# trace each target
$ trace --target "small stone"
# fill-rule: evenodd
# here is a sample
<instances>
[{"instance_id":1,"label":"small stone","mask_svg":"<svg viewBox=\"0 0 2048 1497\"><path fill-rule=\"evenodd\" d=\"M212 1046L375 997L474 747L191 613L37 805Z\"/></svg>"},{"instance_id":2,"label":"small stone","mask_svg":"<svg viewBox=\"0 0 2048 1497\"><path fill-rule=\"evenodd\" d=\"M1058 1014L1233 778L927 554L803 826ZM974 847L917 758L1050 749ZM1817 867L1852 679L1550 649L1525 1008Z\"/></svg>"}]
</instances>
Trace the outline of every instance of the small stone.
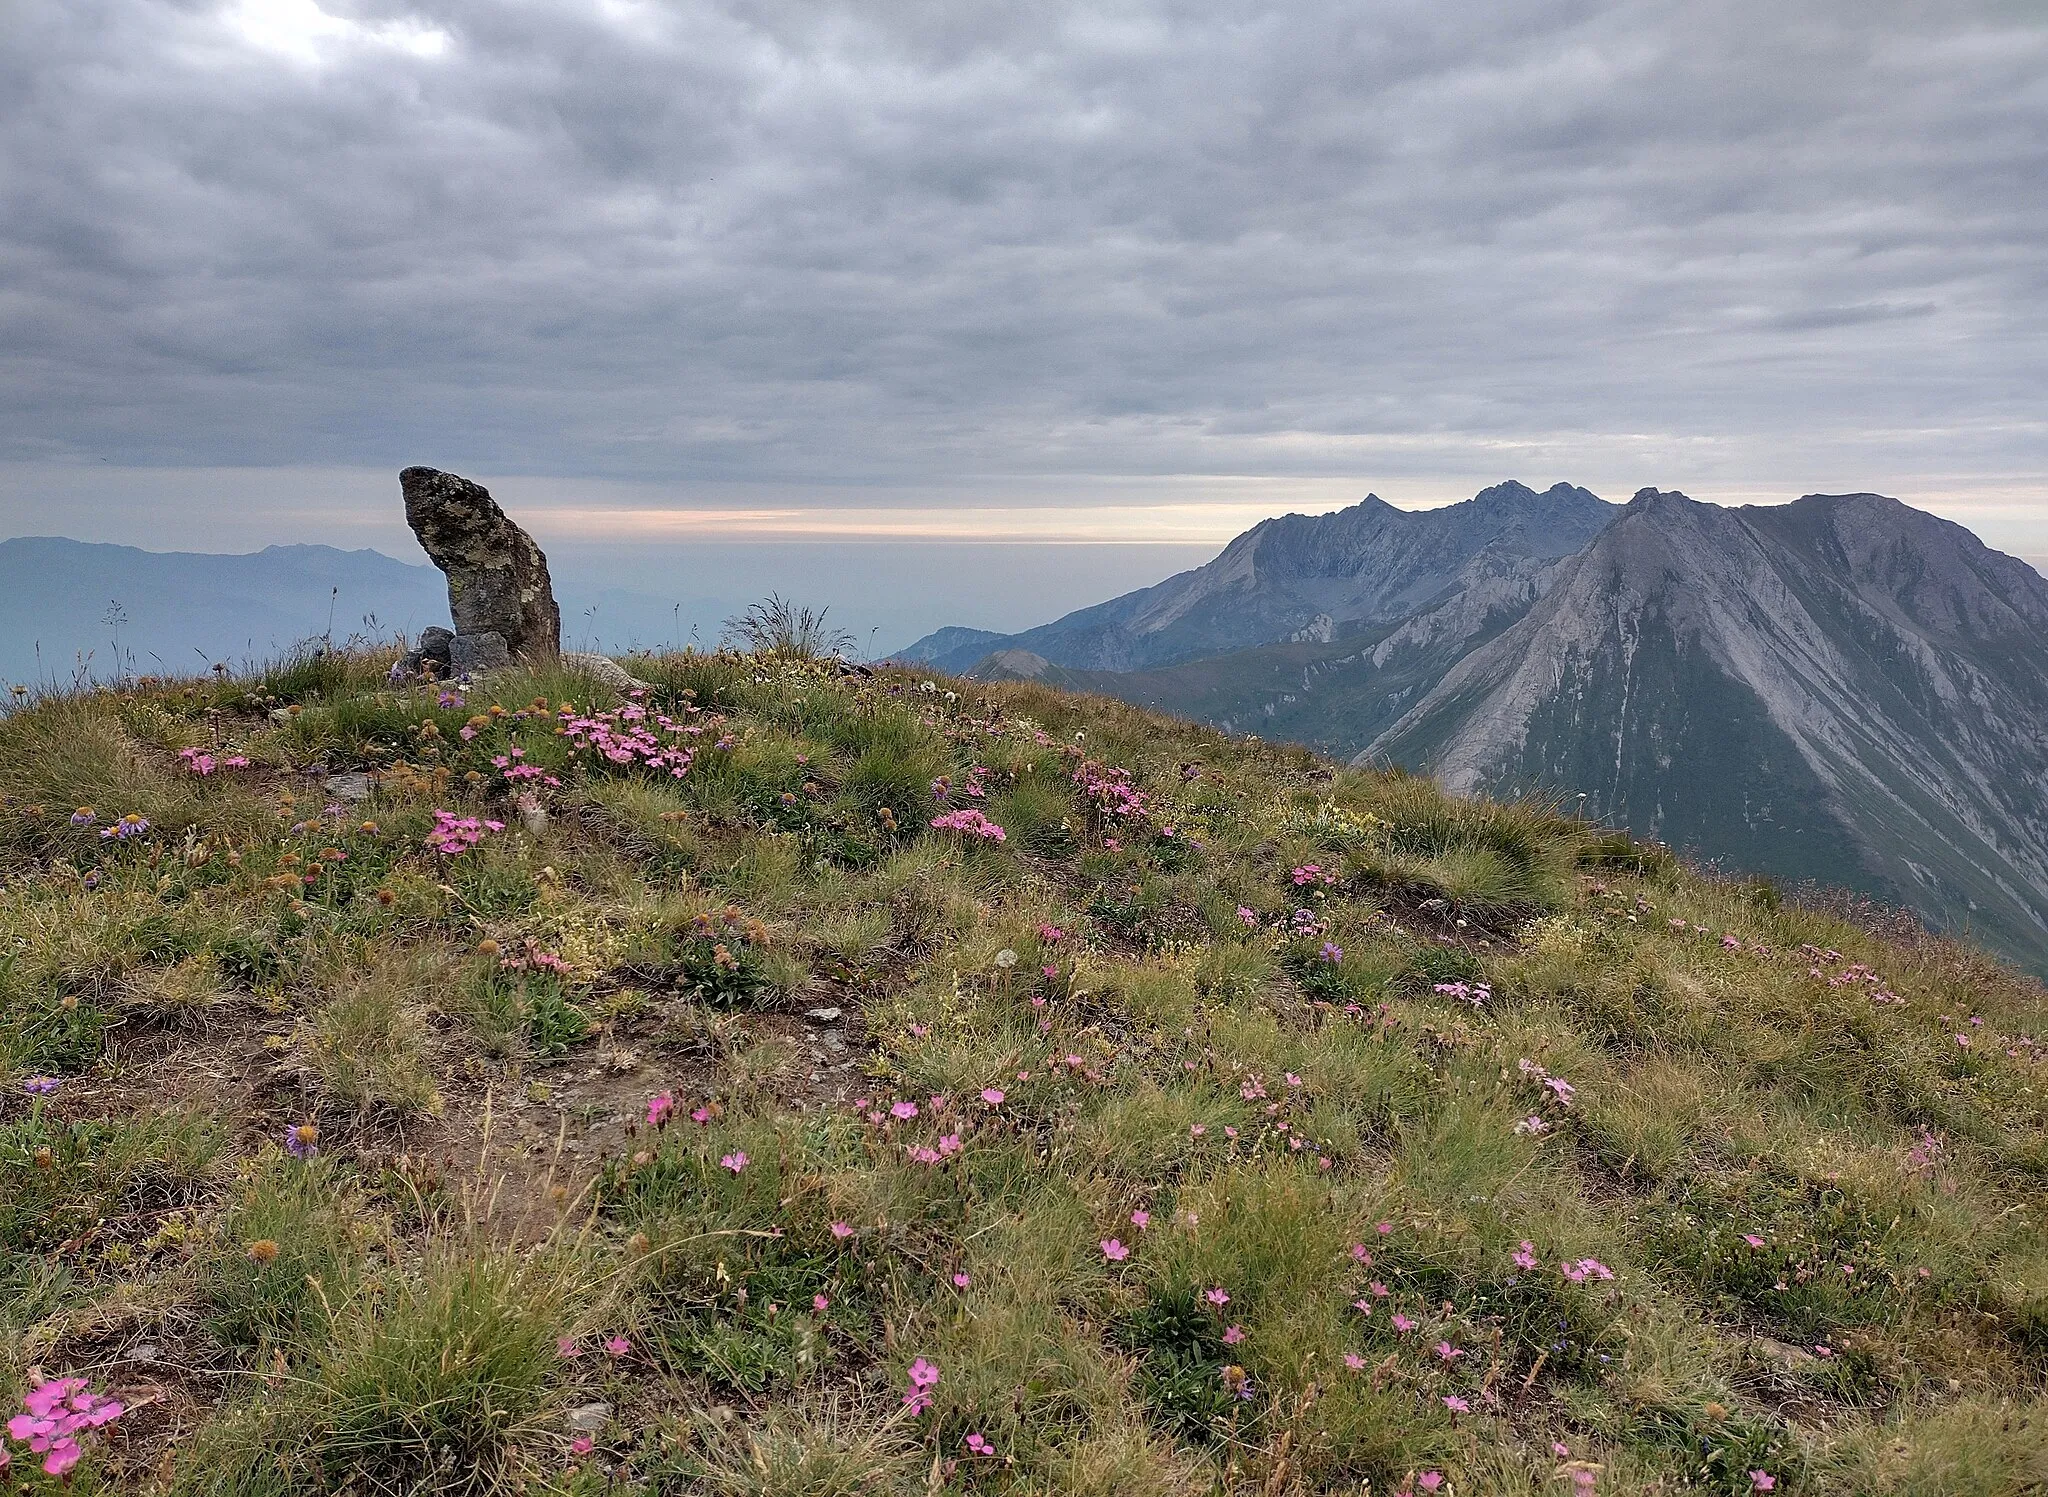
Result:
<instances>
[{"instance_id":1,"label":"small stone","mask_svg":"<svg viewBox=\"0 0 2048 1497\"><path fill-rule=\"evenodd\" d=\"M367 799L372 792L374 781L368 773L353 772L329 776L324 780L323 786L328 796L335 800L347 803L355 803Z\"/></svg>"},{"instance_id":2,"label":"small stone","mask_svg":"<svg viewBox=\"0 0 2048 1497\"><path fill-rule=\"evenodd\" d=\"M613 1411L611 1403L597 1401L580 1406L570 1411L567 1417L568 1427L580 1433L594 1433L604 1428L610 1419Z\"/></svg>"},{"instance_id":3,"label":"small stone","mask_svg":"<svg viewBox=\"0 0 2048 1497\"><path fill-rule=\"evenodd\" d=\"M650 690L649 683L633 676L609 657L600 654L581 652L563 652L561 658L562 664L621 694L636 690Z\"/></svg>"},{"instance_id":4,"label":"small stone","mask_svg":"<svg viewBox=\"0 0 2048 1497\"><path fill-rule=\"evenodd\" d=\"M490 670L508 668L513 662L512 653L504 636L494 631L481 632L455 635L451 647L451 671L456 677L473 676Z\"/></svg>"},{"instance_id":5,"label":"small stone","mask_svg":"<svg viewBox=\"0 0 2048 1497\"><path fill-rule=\"evenodd\" d=\"M814 1022L822 1024L829 1024L839 1022L842 1014L841 1008L833 1007L818 1007L806 1011L805 1017Z\"/></svg>"},{"instance_id":6,"label":"small stone","mask_svg":"<svg viewBox=\"0 0 2048 1497\"><path fill-rule=\"evenodd\" d=\"M448 679L451 674L451 648L454 637L453 631L437 626L429 626L423 630L415 648L403 655L393 671L394 678L405 679L419 677L431 672L436 679Z\"/></svg>"},{"instance_id":7,"label":"small stone","mask_svg":"<svg viewBox=\"0 0 2048 1497\"><path fill-rule=\"evenodd\" d=\"M151 1363L160 1360L160 1351L154 1344L143 1343L132 1348L124 1354L124 1359L132 1362Z\"/></svg>"}]
</instances>

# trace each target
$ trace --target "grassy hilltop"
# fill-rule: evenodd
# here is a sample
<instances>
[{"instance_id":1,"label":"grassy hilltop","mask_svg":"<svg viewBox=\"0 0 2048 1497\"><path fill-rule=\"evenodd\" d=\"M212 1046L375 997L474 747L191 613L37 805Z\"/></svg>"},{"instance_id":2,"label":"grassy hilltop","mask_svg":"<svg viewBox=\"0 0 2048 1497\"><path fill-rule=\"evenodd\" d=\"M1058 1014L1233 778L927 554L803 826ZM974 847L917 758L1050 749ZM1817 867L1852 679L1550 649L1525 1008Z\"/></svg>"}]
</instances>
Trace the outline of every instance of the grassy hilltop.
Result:
<instances>
[{"instance_id":1,"label":"grassy hilltop","mask_svg":"<svg viewBox=\"0 0 2048 1497\"><path fill-rule=\"evenodd\" d=\"M225 1494L472 1492L792 1494L979 1493L2014 1493L2048 1489L2048 1005L2039 986L1954 943L1798 908L1537 808L1448 801L1428 786L1041 687L854 675L800 656L681 656L631 662L653 688L643 707L571 674L503 674L462 693L385 684L382 658L300 660L254 680L163 683L24 704L0 722L0 1350L11 1400L75 1375L34 1413L79 1459L63 1478L18 1437L0 1490ZM51 1399L113 1396L117 1418L58 1433Z\"/></svg>"}]
</instances>

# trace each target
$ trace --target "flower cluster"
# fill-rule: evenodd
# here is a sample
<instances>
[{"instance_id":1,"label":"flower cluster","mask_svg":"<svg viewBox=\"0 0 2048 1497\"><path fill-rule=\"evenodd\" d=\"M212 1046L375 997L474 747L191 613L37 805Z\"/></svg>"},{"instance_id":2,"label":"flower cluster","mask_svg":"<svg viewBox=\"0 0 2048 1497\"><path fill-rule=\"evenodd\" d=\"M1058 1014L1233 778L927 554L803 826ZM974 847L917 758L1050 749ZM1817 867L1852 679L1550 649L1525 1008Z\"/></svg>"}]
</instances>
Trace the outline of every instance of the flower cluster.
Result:
<instances>
[{"instance_id":1,"label":"flower cluster","mask_svg":"<svg viewBox=\"0 0 2048 1497\"><path fill-rule=\"evenodd\" d=\"M117 1401L89 1391L87 1379L74 1377L47 1381L27 1393L23 1400L25 1412L11 1418L6 1428L10 1438L27 1445L31 1453L43 1456L42 1468L48 1475L63 1476L77 1464L83 1453L78 1437L81 1432L111 1424L121 1416L125 1407ZM8 1453L0 1446L0 1466L8 1465Z\"/></svg>"},{"instance_id":2,"label":"flower cluster","mask_svg":"<svg viewBox=\"0 0 2048 1497\"><path fill-rule=\"evenodd\" d=\"M148 832L150 825L149 821L138 813L128 813L120 818L114 825L102 829L99 834L102 840L114 839L124 842Z\"/></svg>"},{"instance_id":3,"label":"flower cluster","mask_svg":"<svg viewBox=\"0 0 2048 1497\"><path fill-rule=\"evenodd\" d=\"M1589 1280L1610 1281L1614 1278L1613 1272L1598 1260L1591 1257L1561 1264L1561 1270L1565 1278L1574 1283L1584 1283Z\"/></svg>"},{"instance_id":4,"label":"flower cluster","mask_svg":"<svg viewBox=\"0 0 2048 1497\"><path fill-rule=\"evenodd\" d=\"M451 811L438 809L433 812L435 824L426 837L426 843L430 848L450 856L459 855L477 846L488 832L502 831L505 823L495 820L482 820L472 817L459 818Z\"/></svg>"},{"instance_id":5,"label":"flower cluster","mask_svg":"<svg viewBox=\"0 0 2048 1497\"><path fill-rule=\"evenodd\" d=\"M1086 760L1073 772L1072 780L1096 817L1102 821L1141 821L1149 815L1148 797L1131 784L1132 776L1129 770Z\"/></svg>"},{"instance_id":6,"label":"flower cluster","mask_svg":"<svg viewBox=\"0 0 2048 1497\"><path fill-rule=\"evenodd\" d=\"M694 760L694 749L679 741L684 735L695 737L706 730L705 725L683 723L660 713L653 713L636 702L614 711L583 716L565 715L557 730L577 748L587 750L615 766L639 765L683 778ZM668 736L666 742L654 729Z\"/></svg>"},{"instance_id":7,"label":"flower cluster","mask_svg":"<svg viewBox=\"0 0 2048 1497\"><path fill-rule=\"evenodd\" d=\"M1328 922L1311 910L1298 907L1288 919L1287 930L1292 936L1302 939L1315 939L1326 934L1329 928Z\"/></svg>"},{"instance_id":8,"label":"flower cluster","mask_svg":"<svg viewBox=\"0 0 2048 1497\"><path fill-rule=\"evenodd\" d=\"M1468 984L1462 981L1439 983L1433 986L1433 992L1438 995L1454 998L1460 1001L1471 1003L1475 1008L1480 1007L1493 996L1490 984L1483 981Z\"/></svg>"},{"instance_id":9,"label":"flower cluster","mask_svg":"<svg viewBox=\"0 0 2048 1497\"><path fill-rule=\"evenodd\" d=\"M212 775L218 769L235 769L246 768L250 762L246 756L232 755L217 760L213 755L196 748L189 747L180 751L179 758L191 772L202 777Z\"/></svg>"},{"instance_id":10,"label":"flower cluster","mask_svg":"<svg viewBox=\"0 0 2048 1497\"><path fill-rule=\"evenodd\" d=\"M1333 870L1326 870L1320 864L1311 863L1293 867L1289 873L1294 886L1336 885L1339 881L1339 875Z\"/></svg>"},{"instance_id":11,"label":"flower cluster","mask_svg":"<svg viewBox=\"0 0 2048 1497\"><path fill-rule=\"evenodd\" d=\"M560 788L561 780L541 767L522 762L527 751L521 745L513 744L505 754L493 756L491 762L508 782L536 781L549 788Z\"/></svg>"},{"instance_id":12,"label":"flower cluster","mask_svg":"<svg viewBox=\"0 0 2048 1497\"><path fill-rule=\"evenodd\" d=\"M1576 1095L1576 1088L1572 1083L1551 1075L1540 1065L1525 1057L1518 1060L1517 1066L1520 1073L1542 1088L1551 1092L1560 1106L1570 1108Z\"/></svg>"},{"instance_id":13,"label":"flower cluster","mask_svg":"<svg viewBox=\"0 0 2048 1497\"><path fill-rule=\"evenodd\" d=\"M945 813L930 820L929 825L935 829L953 830L984 839L999 842L1006 841L1006 832L1001 826L989 821L983 813L976 809L966 808Z\"/></svg>"}]
</instances>

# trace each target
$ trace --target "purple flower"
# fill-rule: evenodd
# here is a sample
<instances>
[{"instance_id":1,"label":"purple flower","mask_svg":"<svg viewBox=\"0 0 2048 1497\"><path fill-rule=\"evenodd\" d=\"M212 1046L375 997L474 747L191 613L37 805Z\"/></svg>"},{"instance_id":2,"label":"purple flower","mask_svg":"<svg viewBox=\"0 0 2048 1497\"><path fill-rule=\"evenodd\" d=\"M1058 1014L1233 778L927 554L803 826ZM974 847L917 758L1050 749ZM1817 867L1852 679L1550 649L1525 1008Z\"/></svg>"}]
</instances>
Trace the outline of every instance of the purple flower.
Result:
<instances>
[{"instance_id":1,"label":"purple flower","mask_svg":"<svg viewBox=\"0 0 2048 1497\"><path fill-rule=\"evenodd\" d=\"M304 1160L312 1158L316 1154L320 1132L316 1125L309 1122L299 1124L287 1129L284 1138L284 1146L293 1157Z\"/></svg>"},{"instance_id":2,"label":"purple flower","mask_svg":"<svg viewBox=\"0 0 2048 1497\"><path fill-rule=\"evenodd\" d=\"M36 1075L28 1078L23 1082L23 1088L28 1094L42 1096L55 1092L61 1084L57 1078L46 1075Z\"/></svg>"}]
</instances>

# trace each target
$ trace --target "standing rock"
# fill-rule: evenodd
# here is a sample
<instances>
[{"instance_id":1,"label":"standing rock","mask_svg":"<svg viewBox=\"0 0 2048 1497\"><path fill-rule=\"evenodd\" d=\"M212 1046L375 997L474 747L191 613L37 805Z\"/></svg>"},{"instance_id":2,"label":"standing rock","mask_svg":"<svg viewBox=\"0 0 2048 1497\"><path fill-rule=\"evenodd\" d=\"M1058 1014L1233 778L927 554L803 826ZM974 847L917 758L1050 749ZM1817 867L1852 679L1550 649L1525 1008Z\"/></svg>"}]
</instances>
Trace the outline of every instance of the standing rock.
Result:
<instances>
[{"instance_id":1,"label":"standing rock","mask_svg":"<svg viewBox=\"0 0 2048 1497\"><path fill-rule=\"evenodd\" d=\"M431 560L446 574L455 635L450 645L451 666L456 674L519 661L544 664L560 654L560 617L545 556L530 535L508 518L483 486L449 473L415 465L399 474L408 522Z\"/></svg>"}]
</instances>

